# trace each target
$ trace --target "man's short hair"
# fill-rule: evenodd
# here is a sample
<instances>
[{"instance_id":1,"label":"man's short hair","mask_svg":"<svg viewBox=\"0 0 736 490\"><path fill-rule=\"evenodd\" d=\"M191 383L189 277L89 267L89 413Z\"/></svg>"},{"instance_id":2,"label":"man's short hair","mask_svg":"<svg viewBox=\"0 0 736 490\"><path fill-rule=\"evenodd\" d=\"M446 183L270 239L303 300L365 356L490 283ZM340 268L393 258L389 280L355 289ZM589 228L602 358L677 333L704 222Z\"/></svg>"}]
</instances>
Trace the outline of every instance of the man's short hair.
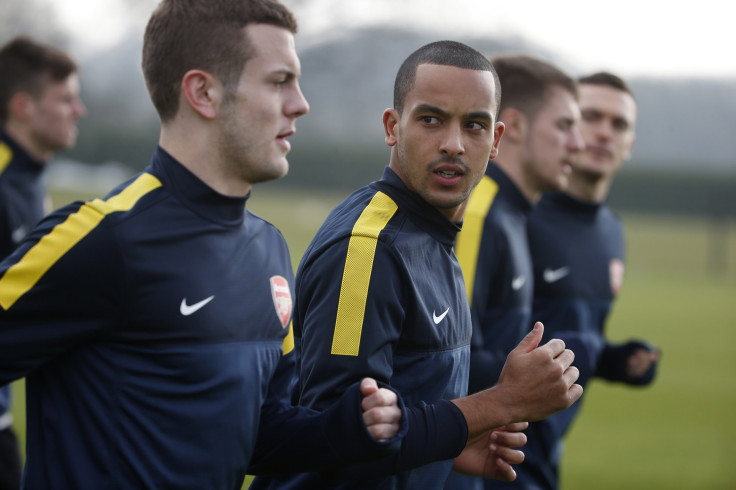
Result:
<instances>
[{"instance_id":1,"label":"man's short hair","mask_svg":"<svg viewBox=\"0 0 736 490\"><path fill-rule=\"evenodd\" d=\"M520 111L528 118L533 119L544 104L549 90L554 87L559 87L569 92L577 99L577 85L574 79L552 64L537 58L526 55L503 55L495 57L491 60L498 74L504 95L500 107L501 112L507 108L514 108Z\"/></svg>"},{"instance_id":2,"label":"man's short hair","mask_svg":"<svg viewBox=\"0 0 736 490\"><path fill-rule=\"evenodd\" d=\"M607 86L627 93L635 98L632 90L629 84L621 78L609 72L602 71L578 78L578 84L596 85Z\"/></svg>"},{"instance_id":3,"label":"man's short hair","mask_svg":"<svg viewBox=\"0 0 736 490\"><path fill-rule=\"evenodd\" d=\"M297 30L297 23L292 13L276 0L162 0L151 16L145 31L142 58L143 73L150 96L162 122L169 120L177 113L182 78L187 71L197 68L210 73L219 79L227 90L234 89L245 67L247 60L254 56L253 49L243 31L248 24L267 24L285 28L295 34Z\"/></svg>"},{"instance_id":4,"label":"man's short hair","mask_svg":"<svg viewBox=\"0 0 736 490\"><path fill-rule=\"evenodd\" d=\"M495 84L496 109L498 109L501 97L501 87L496 73L493 66L487 58L474 49L460 42L446 40L431 43L421 47L408 56L399 68L394 85L394 108L400 115L403 110L406 97L413 87L415 82L417 67L421 64L429 64L451 66L466 69L492 72Z\"/></svg>"},{"instance_id":5,"label":"man's short hair","mask_svg":"<svg viewBox=\"0 0 736 490\"><path fill-rule=\"evenodd\" d=\"M47 81L59 82L65 79L79 70L76 63L64 52L50 45L44 44L25 36L18 36L0 48L0 123L5 124L9 116L9 102L17 92L25 92L36 98L41 96Z\"/></svg>"}]
</instances>

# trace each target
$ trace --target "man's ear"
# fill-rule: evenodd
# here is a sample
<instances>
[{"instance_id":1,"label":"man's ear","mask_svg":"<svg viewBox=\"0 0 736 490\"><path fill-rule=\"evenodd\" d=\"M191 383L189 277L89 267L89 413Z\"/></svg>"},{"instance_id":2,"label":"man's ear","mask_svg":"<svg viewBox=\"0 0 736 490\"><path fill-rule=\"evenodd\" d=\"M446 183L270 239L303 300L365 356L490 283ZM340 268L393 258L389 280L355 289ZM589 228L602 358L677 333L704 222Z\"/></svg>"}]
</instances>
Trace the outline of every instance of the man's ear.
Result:
<instances>
[{"instance_id":1,"label":"man's ear","mask_svg":"<svg viewBox=\"0 0 736 490\"><path fill-rule=\"evenodd\" d=\"M400 117L398 113L395 109L386 109L383 114L383 121L385 136L385 141L388 146L391 147L395 146L398 140L398 125Z\"/></svg>"},{"instance_id":2,"label":"man's ear","mask_svg":"<svg viewBox=\"0 0 736 490\"><path fill-rule=\"evenodd\" d=\"M522 141L526 138L526 134L528 122L526 116L519 110L513 107L510 107L503 110L499 116L499 121L503 121L505 128L503 132L505 140L516 142Z\"/></svg>"},{"instance_id":3,"label":"man's ear","mask_svg":"<svg viewBox=\"0 0 736 490\"><path fill-rule=\"evenodd\" d=\"M499 121L495 123L494 130L494 137L493 142L490 153L489 158L491 160L495 159L498 155L501 139L505 132L505 124Z\"/></svg>"},{"instance_id":4,"label":"man's ear","mask_svg":"<svg viewBox=\"0 0 736 490\"><path fill-rule=\"evenodd\" d=\"M33 110L34 98L29 93L20 91L22 92L16 92L11 98L8 105L9 111L9 115L18 119L25 119L29 117Z\"/></svg>"},{"instance_id":5,"label":"man's ear","mask_svg":"<svg viewBox=\"0 0 736 490\"><path fill-rule=\"evenodd\" d=\"M217 114L217 109L222 97L224 91L221 83L209 73L201 70L190 70L183 75L181 86L181 92L188 105L201 116L206 119L214 119Z\"/></svg>"}]
</instances>

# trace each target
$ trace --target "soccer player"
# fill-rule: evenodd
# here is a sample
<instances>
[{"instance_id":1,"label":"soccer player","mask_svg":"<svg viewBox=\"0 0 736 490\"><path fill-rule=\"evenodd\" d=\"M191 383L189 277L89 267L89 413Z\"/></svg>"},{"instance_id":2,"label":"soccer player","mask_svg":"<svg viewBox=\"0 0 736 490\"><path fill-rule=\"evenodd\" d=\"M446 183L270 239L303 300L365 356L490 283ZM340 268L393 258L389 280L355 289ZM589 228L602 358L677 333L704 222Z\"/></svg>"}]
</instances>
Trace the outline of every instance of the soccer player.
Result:
<instances>
[{"instance_id":1,"label":"soccer player","mask_svg":"<svg viewBox=\"0 0 736 490\"><path fill-rule=\"evenodd\" d=\"M545 322L547 335L560 336L574 349L582 383L595 376L612 381L640 386L651 383L654 379L658 357L658 350L645 341L634 340L618 345L605 340L605 323L614 301L622 285L624 274L624 233L620 221L605 203L614 177L629 157L634 143L637 108L633 94L627 83L613 74L602 72L579 79L579 101L582 118L581 128L586 147L575 161L565 193L551 193L544 196L529 218L528 228L535 278L533 318ZM524 482L524 488L558 489L559 466L562 453L562 440L580 408L580 402L572 407L531 425L527 432L526 459L519 469L519 481Z\"/></svg>"},{"instance_id":2,"label":"soccer player","mask_svg":"<svg viewBox=\"0 0 736 490\"><path fill-rule=\"evenodd\" d=\"M462 268L471 306L472 333L469 391L473 393L494 385L497 381L507 356L528 330L532 322L533 278L526 228L527 216L544 191L558 190L566 186L573 159L584 146L579 128L580 112L578 107L576 82L552 64L530 56L497 56L491 60L499 78L502 91L499 119L505 126L502 149L496 158L490 162L483 178L470 196L462 231L458 234L455 250ZM451 488L474 488L494 484L489 480L483 482L453 473L450 478Z\"/></svg>"},{"instance_id":3,"label":"soccer player","mask_svg":"<svg viewBox=\"0 0 736 490\"><path fill-rule=\"evenodd\" d=\"M79 96L78 70L74 61L64 52L26 37L16 37L0 48L0 259L7 257L24 237L33 229L48 211L46 192L43 181L45 166L56 151L73 147L77 137L77 121L85 115L85 108ZM12 420L9 410L10 400L10 386L2 386L0 390L0 490L19 488L21 479L21 461L16 437L11 426Z\"/></svg>"},{"instance_id":4,"label":"soccer player","mask_svg":"<svg viewBox=\"0 0 736 490\"><path fill-rule=\"evenodd\" d=\"M322 469L384 454L397 444L407 427L395 393L370 379L358 379L329 413L284 406L293 359L290 329L293 282L290 258L283 236L271 225L244 209L253 184L282 177L288 171L286 156L296 120L310 108L299 88L300 65L294 47L296 24L289 10L272 0L163 0L152 14L144 36L143 73L162 124L159 143L150 165L140 174L112 191L106 198L71 204L47 216L0 266L0 384L27 376L27 459L23 485L32 489L171 488L240 488L246 472Z\"/></svg>"},{"instance_id":5,"label":"soccer player","mask_svg":"<svg viewBox=\"0 0 736 490\"><path fill-rule=\"evenodd\" d=\"M306 474L275 480L256 479L253 488L402 488L441 489L453 465L460 471L508 480L515 478L511 463L518 463L524 455L506 446L502 455L495 441L504 433L491 430L516 422L510 434L525 427L524 421L540 419L573 402L581 394L571 362L574 356L559 339L537 348L544 327L537 325L510 355L496 386L466 398L470 352L470 313L462 273L452 250L469 194L483 176L489 159L496 156L505 125L496 121L500 92L492 64L481 54L464 44L443 40L419 48L404 61L396 76L393 107L382 114L386 144L391 148L389 164L381 179L356 191L331 212L303 256L297 276L294 331L299 353L298 399L302 405L319 410L329 409L346 388L365 375L395 386L409 406L409 431L398 454L380 461L387 466L364 465L374 469L372 478L357 478L354 473ZM479 441L492 450L470 454L462 449Z\"/></svg>"}]
</instances>

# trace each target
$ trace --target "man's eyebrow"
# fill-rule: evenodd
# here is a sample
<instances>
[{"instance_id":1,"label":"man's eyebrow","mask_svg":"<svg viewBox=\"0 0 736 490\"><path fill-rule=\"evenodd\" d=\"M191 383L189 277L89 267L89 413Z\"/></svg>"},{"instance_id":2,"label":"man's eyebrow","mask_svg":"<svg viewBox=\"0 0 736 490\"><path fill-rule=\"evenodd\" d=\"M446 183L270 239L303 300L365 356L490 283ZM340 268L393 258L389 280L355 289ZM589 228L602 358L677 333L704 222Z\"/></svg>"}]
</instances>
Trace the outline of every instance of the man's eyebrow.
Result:
<instances>
[{"instance_id":1,"label":"man's eyebrow","mask_svg":"<svg viewBox=\"0 0 736 490\"><path fill-rule=\"evenodd\" d=\"M300 74L291 69L286 68L282 68L282 69L273 70L272 75L277 76L284 76L289 79L298 78Z\"/></svg>"},{"instance_id":2,"label":"man's eyebrow","mask_svg":"<svg viewBox=\"0 0 736 490\"><path fill-rule=\"evenodd\" d=\"M416 107L414 112L434 114L441 117L447 118L451 116L450 113L436 106L424 103ZM486 111L474 111L464 115L463 119L482 120L488 122L492 121L493 118L490 112Z\"/></svg>"},{"instance_id":3,"label":"man's eyebrow","mask_svg":"<svg viewBox=\"0 0 736 490\"><path fill-rule=\"evenodd\" d=\"M631 126L631 122L626 117L620 116L615 116L611 119L614 124L623 125L627 127Z\"/></svg>"},{"instance_id":4,"label":"man's eyebrow","mask_svg":"<svg viewBox=\"0 0 736 490\"><path fill-rule=\"evenodd\" d=\"M438 116L445 117L445 118L450 117L449 113L436 106L429 104L425 103L421 104L415 108L414 112L423 113L429 113L434 114Z\"/></svg>"},{"instance_id":5,"label":"man's eyebrow","mask_svg":"<svg viewBox=\"0 0 736 490\"><path fill-rule=\"evenodd\" d=\"M475 112L468 113L465 118L475 120L482 120L490 123L494 119L490 112L486 111L473 111Z\"/></svg>"},{"instance_id":6,"label":"man's eyebrow","mask_svg":"<svg viewBox=\"0 0 736 490\"><path fill-rule=\"evenodd\" d=\"M597 115L601 115L604 113L600 110L595 108L585 108L581 107L581 113L584 113Z\"/></svg>"}]
</instances>

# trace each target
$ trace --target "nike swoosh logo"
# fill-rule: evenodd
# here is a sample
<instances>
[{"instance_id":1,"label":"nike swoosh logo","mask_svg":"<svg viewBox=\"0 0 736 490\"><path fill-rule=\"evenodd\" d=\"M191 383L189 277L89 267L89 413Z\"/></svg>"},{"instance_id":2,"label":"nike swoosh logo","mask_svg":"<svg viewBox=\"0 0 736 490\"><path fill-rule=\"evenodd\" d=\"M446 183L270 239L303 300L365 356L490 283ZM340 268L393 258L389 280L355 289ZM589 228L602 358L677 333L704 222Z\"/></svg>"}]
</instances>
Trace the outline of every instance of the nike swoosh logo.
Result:
<instances>
[{"instance_id":1,"label":"nike swoosh logo","mask_svg":"<svg viewBox=\"0 0 736 490\"><path fill-rule=\"evenodd\" d=\"M556 269L552 269L546 268L543 273L543 277L545 282L549 283L553 283L558 281L566 276L570 274L570 268L567 266Z\"/></svg>"},{"instance_id":2,"label":"nike swoosh logo","mask_svg":"<svg viewBox=\"0 0 736 490\"><path fill-rule=\"evenodd\" d=\"M445 317L448 313L450 308L448 307L442 314L438 316L436 314L434 310L433 313L433 320L435 324L439 324Z\"/></svg>"},{"instance_id":3,"label":"nike swoosh logo","mask_svg":"<svg viewBox=\"0 0 736 490\"><path fill-rule=\"evenodd\" d=\"M183 299L180 306L180 311L183 316L188 316L194 313L203 307L211 301L215 297L213 295L197 303L191 305L187 305L186 298Z\"/></svg>"},{"instance_id":4,"label":"nike swoosh logo","mask_svg":"<svg viewBox=\"0 0 736 490\"><path fill-rule=\"evenodd\" d=\"M512 289L516 291L520 290L523 286L525 283L525 277L523 276L517 276L519 277L515 277L512 281Z\"/></svg>"}]
</instances>

